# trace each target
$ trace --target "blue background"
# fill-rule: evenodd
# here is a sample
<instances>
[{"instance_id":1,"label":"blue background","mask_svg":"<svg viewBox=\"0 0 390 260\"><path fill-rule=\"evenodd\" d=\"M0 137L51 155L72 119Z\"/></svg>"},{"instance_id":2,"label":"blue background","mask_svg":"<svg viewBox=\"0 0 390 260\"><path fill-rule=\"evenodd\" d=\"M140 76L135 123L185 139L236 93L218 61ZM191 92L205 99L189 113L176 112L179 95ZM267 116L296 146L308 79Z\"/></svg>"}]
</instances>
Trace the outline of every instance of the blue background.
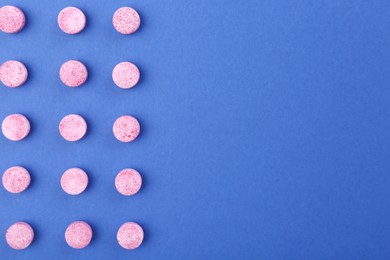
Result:
<instances>
[{"instance_id":1,"label":"blue background","mask_svg":"<svg viewBox=\"0 0 390 260\"><path fill-rule=\"evenodd\" d=\"M390 2L386 0L369 1L359 0L330 1L326 0L258 0L236 1L211 0L88 1L14 0L1 2L22 7L28 22L22 32L14 35L0 34L0 62L15 58L25 63L30 74L27 84L18 89L0 88L0 119L12 113L23 113L31 119L32 131L28 139L14 143L0 136L0 172L14 165L22 165L30 170L33 180L31 187L21 195L13 195L0 188L0 259L308 259L390 259L390 25ZM7 228L16 221L28 221L36 231L36 240L26 251L15 251L9 248L3 236ZM70 4L82 8L89 24L81 34L72 37L61 32L56 22L59 11ZM120 35L112 27L111 19L115 9L126 5L134 7L142 16L142 26L136 34L129 36ZM60 65L70 59L80 59L89 69L89 81L79 89L69 89L61 83L58 76ZM59 136L58 127L61 117L77 112L86 118L90 130L81 142L68 143ZM92 180L86 192L76 198L65 194L59 184L62 173L70 167L83 167ZM73 250L64 241L64 230L74 220L86 220L94 229L93 242L84 250ZM125 114L135 115L140 121L143 131L137 140L129 144L120 143L112 136L111 127L116 118ZM135 197L123 197L114 188L114 177L125 167L137 168L144 177L144 187ZM116 242L116 230L126 221L137 221L145 228L144 244L135 251L124 251ZM142 79L134 89L127 90L118 89L111 80L112 68L121 61L132 61L140 67Z\"/></svg>"}]
</instances>

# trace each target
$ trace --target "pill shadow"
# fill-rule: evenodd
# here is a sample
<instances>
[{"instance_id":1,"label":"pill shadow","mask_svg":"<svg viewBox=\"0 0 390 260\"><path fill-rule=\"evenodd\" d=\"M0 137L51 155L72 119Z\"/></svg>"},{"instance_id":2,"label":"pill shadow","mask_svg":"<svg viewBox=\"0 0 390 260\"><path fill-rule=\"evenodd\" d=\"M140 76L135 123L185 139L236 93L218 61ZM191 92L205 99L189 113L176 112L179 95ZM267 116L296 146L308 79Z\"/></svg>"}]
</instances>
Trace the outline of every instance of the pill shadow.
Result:
<instances>
[{"instance_id":1,"label":"pill shadow","mask_svg":"<svg viewBox=\"0 0 390 260\"><path fill-rule=\"evenodd\" d=\"M83 9L82 11L84 14L86 18L86 23L84 29L78 34L81 34L89 32L91 25L90 27L91 21L93 22L92 16L90 16L89 12L87 10Z\"/></svg>"},{"instance_id":2,"label":"pill shadow","mask_svg":"<svg viewBox=\"0 0 390 260\"><path fill-rule=\"evenodd\" d=\"M147 245L151 238L151 233L147 225L146 226L143 222L139 222L137 219L136 223L138 223L142 228L144 233L144 237L141 247L144 245Z\"/></svg>"},{"instance_id":3,"label":"pill shadow","mask_svg":"<svg viewBox=\"0 0 390 260\"><path fill-rule=\"evenodd\" d=\"M85 221L91 226L92 230L92 238L90 244L91 245L95 244L95 242L96 244L98 240L99 242L100 236L100 232L98 228L97 229L98 225L93 221Z\"/></svg>"},{"instance_id":4,"label":"pill shadow","mask_svg":"<svg viewBox=\"0 0 390 260\"><path fill-rule=\"evenodd\" d=\"M89 116L87 116L83 114L80 113L79 115L83 117L86 122L87 126L87 130L85 136L79 141L83 141L89 139L94 130L94 126L92 122L94 121L90 120ZM77 112L76 114L78 114Z\"/></svg>"},{"instance_id":5,"label":"pill shadow","mask_svg":"<svg viewBox=\"0 0 390 260\"><path fill-rule=\"evenodd\" d=\"M34 170L30 170L33 168L29 166L25 166L21 165L21 166L26 168L30 175L30 183L27 190L28 192L30 189L34 189L34 188L36 184L36 175Z\"/></svg>"},{"instance_id":6,"label":"pill shadow","mask_svg":"<svg viewBox=\"0 0 390 260\"><path fill-rule=\"evenodd\" d=\"M147 190L147 188L149 185L149 177L147 173L143 168L139 167L135 168L140 174L142 178L142 186L139 192L142 194L145 191L143 190Z\"/></svg>"},{"instance_id":7,"label":"pill shadow","mask_svg":"<svg viewBox=\"0 0 390 260\"><path fill-rule=\"evenodd\" d=\"M146 137L148 132L147 124L146 126L145 121L141 118L139 116L135 115L135 119L136 118L140 125L140 130L139 134L135 140L129 143L135 142L139 142L141 139L145 138L145 135Z\"/></svg>"},{"instance_id":8,"label":"pill shadow","mask_svg":"<svg viewBox=\"0 0 390 260\"><path fill-rule=\"evenodd\" d=\"M135 10L137 11L139 15L141 20L140 27L138 29L135 33L135 34L142 33L146 28L147 30L148 23L148 19L146 15L144 15L144 12L138 9Z\"/></svg>"},{"instance_id":9,"label":"pill shadow","mask_svg":"<svg viewBox=\"0 0 390 260\"><path fill-rule=\"evenodd\" d=\"M34 135L36 131L36 124L34 123L35 119L33 116L29 115L26 113L20 113L24 115L28 118L30 125L30 129L29 133L26 137L25 139L29 139L33 137L34 137Z\"/></svg>"},{"instance_id":10,"label":"pill shadow","mask_svg":"<svg viewBox=\"0 0 390 260\"><path fill-rule=\"evenodd\" d=\"M19 9L20 7L23 12L25 17L25 24L23 28L19 33L23 34L27 32L30 28L32 24L33 26L34 20L29 18L32 16L28 8L24 8L24 6L17 6Z\"/></svg>"},{"instance_id":11,"label":"pill shadow","mask_svg":"<svg viewBox=\"0 0 390 260\"><path fill-rule=\"evenodd\" d=\"M88 167L87 167L81 166L83 167L79 167L84 170L88 176L88 185L86 189L83 193L90 192L90 190L94 188L95 184L95 175L94 175L92 170Z\"/></svg>"}]
</instances>

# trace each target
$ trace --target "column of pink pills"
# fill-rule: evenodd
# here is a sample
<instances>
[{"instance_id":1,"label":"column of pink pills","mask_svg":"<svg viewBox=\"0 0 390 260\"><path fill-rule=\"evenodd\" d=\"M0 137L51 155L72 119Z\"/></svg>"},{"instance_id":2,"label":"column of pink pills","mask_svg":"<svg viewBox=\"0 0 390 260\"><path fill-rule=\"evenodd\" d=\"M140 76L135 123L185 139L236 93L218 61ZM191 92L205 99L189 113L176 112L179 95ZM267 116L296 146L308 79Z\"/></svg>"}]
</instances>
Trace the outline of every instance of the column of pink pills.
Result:
<instances>
[{"instance_id":1,"label":"column of pink pills","mask_svg":"<svg viewBox=\"0 0 390 260\"><path fill-rule=\"evenodd\" d=\"M21 61L9 60L2 63L0 67L0 80L6 87L13 88L22 87L28 80L28 70ZM59 71L59 77L63 84L70 88L76 88L82 86L88 79L88 68L79 60L70 60L63 63ZM3 135L9 140L14 142L24 140L30 133L30 122L25 115L16 113L8 116L4 119L1 126ZM17 250L26 249L34 240L34 229L26 222L17 222L8 228L5 235L8 245L12 248ZM82 32L87 22L86 17L82 11L75 7L66 7L58 14L58 26L65 33L74 35ZM59 133L66 141L73 142L81 140L87 132L87 123L81 115L75 114L68 114L59 123ZM65 232L65 241L72 248L80 249L88 246L92 239L93 233L91 226L86 221L75 221L69 225ZM2 177L2 184L7 191L14 194L21 193L27 189L31 180L28 170L21 166L13 166L6 170ZM138 83L140 76L140 71L136 65L128 61L119 62L113 69L112 74L113 82L121 89L130 89ZM139 14L133 9L129 7L121 7L114 13L112 21L114 28L121 34L128 35L137 31L141 22ZM14 34L20 32L26 23L26 19L22 10L14 6L2 6L0 10L0 30L5 33ZM88 185L88 174L81 168L71 168L63 173L60 182L62 189L69 195L78 195L85 191ZM125 143L130 142L137 138L140 132L140 125L137 119L130 115L123 115L115 120L112 131L116 139ZM140 190L142 183L142 177L136 169L126 168L119 172L115 179L115 185L118 192L125 196L132 196ZM137 248L141 245L144 235L142 227L134 222L126 222L118 229L117 238L119 245L129 250Z\"/></svg>"}]
</instances>

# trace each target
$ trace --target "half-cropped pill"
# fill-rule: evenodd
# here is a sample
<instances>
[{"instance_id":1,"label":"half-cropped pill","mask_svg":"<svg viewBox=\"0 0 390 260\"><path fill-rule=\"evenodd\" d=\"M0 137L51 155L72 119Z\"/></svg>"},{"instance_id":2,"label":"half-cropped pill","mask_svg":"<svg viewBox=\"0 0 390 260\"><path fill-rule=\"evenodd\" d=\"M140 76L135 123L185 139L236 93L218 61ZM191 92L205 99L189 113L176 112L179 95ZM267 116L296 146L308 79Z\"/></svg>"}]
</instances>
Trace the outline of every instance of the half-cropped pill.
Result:
<instances>
[{"instance_id":1,"label":"half-cropped pill","mask_svg":"<svg viewBox=\"0 0 390 260\"><path fill-rule=\"evenodd\" d=\"M78 87L85 83L87 79L88 75L88 73L87 69L85 65L79 61L73 60L69 60L62 65L60 71L60 78L63 83L67 86L72 87Z\"/></svg>"},{"instance_id":2,"label":"half-cropped pill","mask_svg":"<svg viewBox=\"0 0 390 260\"><path fill-rule=\"evenodd\" d=\"M5 137L10 140L13 141L19 141L23 139L29 134L30 130L30 125L29 121L24 115L18 114L13 114L8 116L3 120L2 125L2 131Z\"/></svg>"},{"instance_id":3,"label":"half-cropped pill","mask_svg":"<svg viewBox=\"0 0 390 260\"><path fill-rule=\"evenodd\" d=\"M61 178L61 186L63 190L67 193L71 195L76 195L80 194L87 188L88 184L88 176L85 172L85 171L79 168L71 168L64 172L64 173Z\"/></svg>"},{"instance_id":4,"label":"half-cropped pill","mask_svg":"<svg viewBox=\"0 0 390 260\"><path fill-rule=\"evenodd\" d=\"M0 67L0 80L5 86L13 88L19 87L25 83L28 77L28 73L27 69L24 64L18 61L14 60L10 60L3 63Z\"/></svg>"},{"instance_id":5,"label":"half-cropped pill","mask_svg":"<svg viewBox=\"0 0 390 260\"><path fill-rule=\"evenodd\" d=\"M73 248L77 249L81 249L86 247L87 246L88 246L92 239L93 232L91 226L87 223L83 221L76 221L69 225L65 233L65 239L68 245Z\"/></svg>"},{"instance_id":6,"label":"half-cropped pill","mask_svg":"<svg viewBox=\"0 0 390 260\"><path fill-rule=\"evenodd\" d=\"M113 132L116 139L122 142L130 142L137 138L140 132L140 125L137 119L131 116L127 115L120 117L115 121L115 122L113 126Z\"/></svg>"},{"instance_id":7,"label":"half-cropped pill","mask_svg":"<svg viewBox=\"0 0 390 260\"><path fill-rule=\"evenodd\" d=\"M5 171L2 177L2 183L4 187L8 192L13 193L20 193L26 190L30 184L31 180L31 178L29 172L24 168L19 166L15 166L10 168Z\"/></svg>"},{"instance_id":8,"label":"half-cropped pill","mask_svg":"<svg viewBox=\"0 0 390 260\"><path fill-rule=\"evenodd\" d=\"M119 87L124 89L128 89L133 87L139 82L140 76L140 72L138 68L135 64L128 62L122 62L118 64L117 64L113 70L112 75L113 80L115 84Z\"/></svg>"},{"instance_id":9,"label":"half-cropped pill","mask_svg":"<svg viewBox=\"0 0 390 260\"><path fill-rule=\"evenodd\" d=\"M125 169L121 171L120 171L116 177L115 181L115 185L118 192L122 194L122 195L129 196L136 194L140 189L142 185L142 178L138 171L137 171L133 169Z\"/></svg>"},{"instance_id":10,"label":"half-cropped pill","mask_svg":"<svg viewBox=\"0 0 390 260\"><path fill-rule=\"evenodd\" d=\"M1 8L0 9L0 30L6 33L16 33L22 30L25 24L25 16L22 10L14 6L5 6Z\"/></svg>"},{"instance_id":11,"label":"half-cropped pill","mask_svg":"<svg viewBox=\"0 0 390 260\"><path fill-rule=\"evenodd\" d=\"M34 231L32 227L27 223L23 222L17 222L8 228L6 232L6 240L9 246L12 248L16 250L21 250L27 248L32 242L34 238Z\"/></svg>"},{"instance_id":12,"label":"half-cropped pill","mask_svg":"<svg viewBox=\"0 0 390 260\"><path fill-rule=\"evenodd\" d=\"M118 242L124 249L131 250L138 248L142 243L144 238L144 232L141 226L134 222L127 222L122 225L119 229L117 233L117 238Z\"/></svg>"},{"instance_id":13,"label":"half-cropped pill","mask_svg":"<svg viewBox=\"0 0 390 260\"><path fill-rule=\"evenodd\" d=\"M133 33L137 31L140 26L141 20L139 15L135 9L128 7L122 7L117 10L114 14L113 19L113 25L114 27L119 33L128 35Z\"/></svg>"},{"instance_id":14,"label":"half-cropped pill","mask_svg":"<svg viewBox=\"0 0 390 260\"><path fill-rule=\"evenodd\" d=\"M70 141L72 142L77 141L83 138L87 131L87 124L83 117L79 115L75 114L72 114L65 116L61 121L59 125L59 131L61 135L65 140Z\"/></svg>"},{"instance_id":15,"label":"half-cropped pill","mask_svg":"<svg viewBox=\"0 0 390 260\"><path fill-rule=\"evenodd\" d=\"M79 33L85 28L86 22L86 18L83 12L79 9L75 7L67 7L62 10L61 11L58 16L58 24L61 30L66 33L69 34L75 34Z\"/></svg>"}]
</instances>

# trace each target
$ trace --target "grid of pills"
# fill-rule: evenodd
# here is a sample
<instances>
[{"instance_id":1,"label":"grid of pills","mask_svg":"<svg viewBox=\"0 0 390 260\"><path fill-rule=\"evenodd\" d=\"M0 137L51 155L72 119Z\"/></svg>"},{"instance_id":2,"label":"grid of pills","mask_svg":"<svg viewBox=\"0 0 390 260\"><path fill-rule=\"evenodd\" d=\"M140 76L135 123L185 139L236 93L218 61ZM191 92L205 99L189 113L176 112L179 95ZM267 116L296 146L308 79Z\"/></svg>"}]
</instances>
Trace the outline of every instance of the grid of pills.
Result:
<instances>
[{"instance_id":1,"label":"grid of pills","mask_svg":"<svg viewBox=\"0 0 390 260\"><path fill-rule=\"evenodd\" d=\"M4 136L9 140L15 142L21 141L29 136L31 125L29 119L24 115L16 113L7 116L2 122L1 129ZM21 88L28 78L28 70L22 61L7 60L0 67L0 80L4 86L11 88ZM59 71L59 78L64 85L70 88L76 88L82 86L88 78L88 68L79 60L69 60L62 65ZM69 114L60 120L58 128L60 134L66 141L73 142L79 141L86 135L88 127L86 120L79 114ZM81 33L86 26L87 20L82 10L75 7L66 7L59 12L58 19L58 26L64 33L72 35ZM5 236L7 242L10 247L16 250L26 249L34 241L34 228L27 222L16 222L7 229ZM31 177L29 171L21 165L11 167L4 172L2 178L3 187L10 193L18 194L28 189L31 182ZM72 196L81 195L88 187L88 173L80 168L70 168L63 173L59 182L63 191ZM80 249L87 247L93 238L93 231L90 225L84 221L75 221L67 227L65 234L65 241L71 248ZM113 14L112 23L116 31L124 35L128 35L136 32L141 24L141 20L137 11L130 7L121 7ZM142 176L136 169L126 168L119 172L113 182L118 192L125 196L132 196L140 191L142 184ZM17 7L8 5L0 8L0 30L5 33L14 34L22 30L26 23L26 19L22 10ZM140 132L140 125L137 119L130 115L123 115L116 119L112 127L113 136L121 142L127 143L136 139ZM112 74L113 81L119 88L129 89L135 86L140 78L140 71L136 65L127 61L118 63L113 69ZM144 237L144 232L141 226L134 222L126 222L117 230L117 240L119 245L125 249L131 250L137 248L142 244Z\"/></svg>"}]
</instances>

